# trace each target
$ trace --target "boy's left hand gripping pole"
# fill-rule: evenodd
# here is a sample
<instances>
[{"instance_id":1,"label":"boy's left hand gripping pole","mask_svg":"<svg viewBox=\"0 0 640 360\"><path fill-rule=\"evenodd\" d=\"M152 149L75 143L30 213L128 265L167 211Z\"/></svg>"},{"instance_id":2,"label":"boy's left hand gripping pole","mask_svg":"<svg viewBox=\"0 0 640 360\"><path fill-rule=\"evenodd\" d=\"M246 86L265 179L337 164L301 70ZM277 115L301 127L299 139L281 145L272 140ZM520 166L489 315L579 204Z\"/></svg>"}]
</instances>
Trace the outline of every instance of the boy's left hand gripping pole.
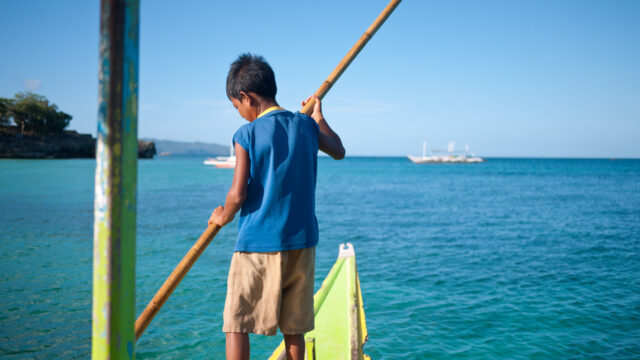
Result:
<instances>
[{"instance_id":1,"label":"boy's left hand gripping pole","mask_svg":"<svg viewBox=\"0 0 640 360\"><path fill-rule=\"evenodd\" d=\"M197 241L173 271L149 303L145 309L137 319L135 323L135 331L136 341L142 334L157 313L183 278L219 231L221 227L215 224L210 226L205 230Z\"/></svg>"}]
</instances>

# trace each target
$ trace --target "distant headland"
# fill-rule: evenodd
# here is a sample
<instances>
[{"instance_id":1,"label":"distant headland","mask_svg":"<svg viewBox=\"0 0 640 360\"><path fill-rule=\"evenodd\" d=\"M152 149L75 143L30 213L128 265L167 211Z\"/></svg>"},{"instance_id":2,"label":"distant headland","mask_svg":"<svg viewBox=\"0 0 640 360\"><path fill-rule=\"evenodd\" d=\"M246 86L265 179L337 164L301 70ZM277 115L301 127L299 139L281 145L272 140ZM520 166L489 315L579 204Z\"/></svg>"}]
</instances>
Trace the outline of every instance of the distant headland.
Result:
<instances>
[{"instance_id":1,"label":"distant headland","mask_svg":"<svg viewBox=\"0 0 640 360\"><path fill-rule=\"evenodd\" d=\"M28 92L19 92L12 98L0 98L0 158L33 159L82 158L94 158L96 151L96 139L89 134L81 134L73 130L66 130L71 121L72 116L60 110L44 96ZM187 156L216 156L229 154L229 147L213 143L191 142L151 139L143 139L138 141L138 158L152 158L157 154L164 156L170 155Z\"/></svg>"},{"instance_id":2,"label":"distant headland","mask_svg":"<svg viewBox=\"0 0 640 360\"><path fill-rule=\"evenodd\" d=\"M10 126L0 125L0 158L29 159L95 158L96 143L96 139L89 134L80 134L72 130L65 130L61 132L48 134L21 134L17 126ZM156 152L155 143L148 141L138 140L138 158L152 159Z\"/></svg>"},{"instance_id":3,"label":"distant headland","mask_svg":"<svg viewBox=\"0 0 640 360\"><path fill-rule=\"evenodd\" d=\"M228 155L230 151L229 146L212 143L194 142L188 142L145 138L144 141L154 143L160 156L167 156L171 155L182 156L211 156Z\"/></svg>"},{"instance_id":4,"label":"distant headland","mask_svg":"<svg viewBox=\"0 0 640 360\"><path fill-rule=\"evenodd\" d=\"M15 95L13 99L5 98L0 98L0 158L37 159L74 158L95 158L96 144L96 139L89 134L80 134L72 130L64 130L69 126L72 116L61 111L44 96L27 92L22 92ZM157 153L153 142L138 140L138 158L152 158Z\"/></svg>"}]
</instances>

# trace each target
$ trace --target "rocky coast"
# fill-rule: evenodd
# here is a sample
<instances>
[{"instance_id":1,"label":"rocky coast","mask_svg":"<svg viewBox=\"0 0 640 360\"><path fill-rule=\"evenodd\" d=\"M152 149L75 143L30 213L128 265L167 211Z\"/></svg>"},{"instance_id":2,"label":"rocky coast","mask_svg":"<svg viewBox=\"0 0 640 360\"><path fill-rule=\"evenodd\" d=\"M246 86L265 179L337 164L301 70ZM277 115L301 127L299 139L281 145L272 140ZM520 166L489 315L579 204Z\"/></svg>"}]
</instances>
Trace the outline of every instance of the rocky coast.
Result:
<instances>
[{"instance_id":1,"label":"rocky coast","mask_svg":"<svg viewBox=\"0 0 640 360\"><path fill-rule=\"evenodd\" d=\"M21 134L18 128L14 126L0 126L0 158L31 159L85 158L91 158L95 157L96 144L96 139L89 134L80 134L72 130L68 130L58 133L42 135L25 134ZM155 143L149 141L138 140L138 158L152 158L156 153Z\"/></svg>"}]
</instances>

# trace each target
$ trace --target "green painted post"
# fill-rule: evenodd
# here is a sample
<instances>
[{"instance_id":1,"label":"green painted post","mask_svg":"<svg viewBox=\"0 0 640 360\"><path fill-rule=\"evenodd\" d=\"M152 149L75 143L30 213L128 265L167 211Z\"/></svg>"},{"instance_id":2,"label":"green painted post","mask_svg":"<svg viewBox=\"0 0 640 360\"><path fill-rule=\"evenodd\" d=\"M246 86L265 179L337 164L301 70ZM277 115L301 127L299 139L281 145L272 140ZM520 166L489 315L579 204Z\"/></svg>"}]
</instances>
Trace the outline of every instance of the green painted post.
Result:
<instances>
[{"instance_id":1,"label":"green painted post","mask_svg":"<svg viewBox=\"0 0 640 360\"><path fill-rule=\"evenodd\" d=\"M135 307L135 241L136 219L138 68L139 22L139 0L101 0L99 97L99 109L96 158L97 162L95 184L93 304L92 339L92 359L134 359L135 337L134 333Z\"/></svg>"}]
</instances>

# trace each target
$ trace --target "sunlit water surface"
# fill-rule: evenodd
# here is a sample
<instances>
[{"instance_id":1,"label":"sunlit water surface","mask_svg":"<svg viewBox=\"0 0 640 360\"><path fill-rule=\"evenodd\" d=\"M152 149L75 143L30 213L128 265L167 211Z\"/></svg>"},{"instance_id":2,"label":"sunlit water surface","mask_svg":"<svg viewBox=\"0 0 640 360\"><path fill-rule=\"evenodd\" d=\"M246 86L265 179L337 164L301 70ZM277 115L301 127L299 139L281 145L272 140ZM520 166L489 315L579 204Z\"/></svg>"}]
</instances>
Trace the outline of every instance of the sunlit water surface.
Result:
<instances>
[{"instance_id":1,"label":"sunlit water surface","mask_svg":"<svg viewBox=\"0 0 640 360\"><path fill-rule=\"evenodd\" d=\"M316 289L334 262L340 242L352 242L356 250L369 335L366 352L375 359L422 358L437 359L560 359L577 358L631 359L640 357L640 160L577 160L489 159L486 163L463 165L415 165L402 158L349 158L340 162L320 158L317 189L317 209L321 238L317 253ZM0 355L4 359L89 358L91 345L91 305L94 160L1 160L0 167ZM137 315L204 229L211 210L223 201L233 172L204 166L201 158L169 158L139 161L136 284L136 311ZM221 231L150 325L136 347L137 359L215 359L224 357L224 335L221 331L227 271L237 231L235 222ZM251 358L266 358L282 338L253 336Z\"/></svg>"}]
</instances>

